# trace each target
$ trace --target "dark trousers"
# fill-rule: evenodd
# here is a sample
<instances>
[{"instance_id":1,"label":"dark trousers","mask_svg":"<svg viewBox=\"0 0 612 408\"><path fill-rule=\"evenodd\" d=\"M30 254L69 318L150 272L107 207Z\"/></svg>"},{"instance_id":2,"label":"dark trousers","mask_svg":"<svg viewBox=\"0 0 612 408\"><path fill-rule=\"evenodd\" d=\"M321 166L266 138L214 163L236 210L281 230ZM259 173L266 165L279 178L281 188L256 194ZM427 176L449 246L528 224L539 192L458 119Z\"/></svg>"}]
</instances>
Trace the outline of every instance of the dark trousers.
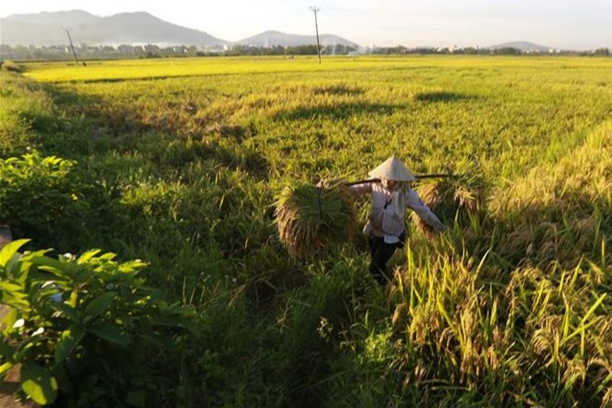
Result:
<instances>
[{"instance_id":1,"label":"dark trousers","mask_svg":"<svg viewBox=\"0 0 612 408\"><path fill-rule=\"evenodd\" d=\"M400 242L393 244L389 244L385 243L383 238L372 235L370 235L368 240L370 249L371 259L369 270L372 275L379 283L383 284L387 280L391 280L387 273L386 264L393 255L397 248L404 248L406 237L406 233L404 232L399 236Z\"/></svg>"}]
</instances>

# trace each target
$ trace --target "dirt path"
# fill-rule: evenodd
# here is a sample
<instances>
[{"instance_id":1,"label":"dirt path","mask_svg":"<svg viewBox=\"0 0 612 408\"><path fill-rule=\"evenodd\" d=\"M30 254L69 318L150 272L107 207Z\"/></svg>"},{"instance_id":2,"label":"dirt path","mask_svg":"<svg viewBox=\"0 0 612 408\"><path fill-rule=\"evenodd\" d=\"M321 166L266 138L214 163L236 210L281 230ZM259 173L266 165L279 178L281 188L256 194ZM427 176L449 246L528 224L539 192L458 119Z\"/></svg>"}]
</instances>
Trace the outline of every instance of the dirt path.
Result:
<instances>
[{"instance_id":1,"label":"dirt path","mask_svg":"<svg viewBox=\"0 0 612 408\"><path fill-rule=\"evenodd\" d=\"M2 381L0 381L0 408L29 408L38 406L31 402L23 403L15 402L15 393L19 390L20 376L20 372L19 367L15 367L7 373Z\"/></svg>"}]
</instances>

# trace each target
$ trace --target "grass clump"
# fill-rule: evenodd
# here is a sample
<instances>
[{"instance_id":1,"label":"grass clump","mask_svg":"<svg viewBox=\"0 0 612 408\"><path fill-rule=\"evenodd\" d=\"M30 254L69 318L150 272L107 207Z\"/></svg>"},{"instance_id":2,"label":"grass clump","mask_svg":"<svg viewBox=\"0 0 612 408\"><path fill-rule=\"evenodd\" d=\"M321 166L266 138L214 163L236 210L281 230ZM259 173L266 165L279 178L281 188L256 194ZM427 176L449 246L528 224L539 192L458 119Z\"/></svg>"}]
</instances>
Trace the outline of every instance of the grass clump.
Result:
<instances>
[{"instance_id":1,"label":"grass clump","mask_svg":"<svg viewBox=\"0 0 612 408\"><path fill-rule=\"evenodd\" d=\"M9 60L4 60L6 61L0 61L0 67L2 71L9 72L20 73L24 70L22 66L13 61Z\"/></svg>"},{"instance_id":2,"label":"grass clump","mask_svg":"<svg viewBox=\"0 0 612 408\"><path fill-rule=\"evenodd\" d=\"M423 201L440 219L449 223L455 221L463 230L476 217L483 214L485 209L484 188L484 184L481 178L476 175L470 174L465 174L446 178L427 180L416 188L419 195ZM414 225L420 232L429 237L433 232L430 226L425 223L415 212L411 212L411 219Z\"/></svg>"},{"instance_id":3,"label":"grass clump","mask_svg":"<svg viewBox=\"0 0 612 408\"><path fill-rule=\"evenodd\" d=\"M276 204L276 220L281 241L286 247L290 256L297 259L306 259L315 257L322 254L331 243L350 239L354 231L356 216L352 195L347 187L341 184L326 184L319 186L305 183L292 186L287 186L278 197Z\"/></svg>"}]
</instances>

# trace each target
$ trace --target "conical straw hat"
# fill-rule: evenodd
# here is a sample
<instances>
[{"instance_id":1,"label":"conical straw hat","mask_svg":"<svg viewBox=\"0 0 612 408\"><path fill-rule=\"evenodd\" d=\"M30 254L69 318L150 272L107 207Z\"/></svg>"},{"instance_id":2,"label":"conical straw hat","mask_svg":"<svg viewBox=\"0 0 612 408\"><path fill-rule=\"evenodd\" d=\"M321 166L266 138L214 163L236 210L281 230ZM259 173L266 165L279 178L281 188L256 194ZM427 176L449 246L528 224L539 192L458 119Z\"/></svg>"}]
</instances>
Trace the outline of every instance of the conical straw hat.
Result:
<instances>
[{"instance_id":1,"label":"conical straw hat","mask_svg":"<svg viewBox=\"0 0 612 408\"><path fill-rule=\"evenodd\" d=\"M416 180L416 179L409 169L403 164L401 160L394 156L393 156L368 173L371 178L377 178L396 181L407 182Z\"/></svg>"}]
</instances>

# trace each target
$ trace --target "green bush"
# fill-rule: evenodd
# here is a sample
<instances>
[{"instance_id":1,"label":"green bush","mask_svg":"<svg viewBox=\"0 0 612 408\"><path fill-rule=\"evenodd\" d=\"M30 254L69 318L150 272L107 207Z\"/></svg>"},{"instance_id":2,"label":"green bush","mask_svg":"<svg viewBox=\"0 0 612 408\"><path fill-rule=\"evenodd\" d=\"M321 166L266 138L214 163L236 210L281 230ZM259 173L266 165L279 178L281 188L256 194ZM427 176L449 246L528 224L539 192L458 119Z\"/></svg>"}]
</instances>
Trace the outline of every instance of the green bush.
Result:
<instances>
[{"instance_id":1,"label":"green bush","mask_svg":"<svg viewBox=\"0 0 612 408\"><path fill-rule=\"evenodd\" d=\"M45 245L56 246L65 241L67 235L74 234L80 225L88 205L82 196L82 192L86 187L74 170L75 162L56 157L43 157L35 151L19 158L15 157L0 161L0 224L9 225L17 237L31 236Z\"/></svg>"},{"instance_id":2,"label":"green bush","mask_svg":"<svg viewBox=\"0 0 612 408\"><path fill-rule=\"evenodd\" d=\"M29 144L28 134L29 130L29 127L27 122L21 118L0 108L0 157L7 157L17 154L26 150ZM0 105L5 102L5 101L0 94Z\"/></svg>"},{"instance_id":3,"label":"green bush","mask_svg":"<svg viewBox=\"0 0 612 408\"><path fill-rule=\"evenodd\" d=\"M0 253L0 294L2 303L10 307L10 311L3 320L3 338L0 342L0 376L17 364L22 366L21 390L37 404L47 404L55 402L56 406L146 406L147 394L156 389L151 370L164 349L171 348L178 337L178 328L186 329L195 335L196 329L189 310L177 304L169 304L155 291L145 286L138 273L146 265L138 260L122 263L114 261L114 254L91 250L77 258L68 254L55 259L45 255L45 251L17 253L28 240L18 240L7 245Z\"/></svg>"}]
</instances>

